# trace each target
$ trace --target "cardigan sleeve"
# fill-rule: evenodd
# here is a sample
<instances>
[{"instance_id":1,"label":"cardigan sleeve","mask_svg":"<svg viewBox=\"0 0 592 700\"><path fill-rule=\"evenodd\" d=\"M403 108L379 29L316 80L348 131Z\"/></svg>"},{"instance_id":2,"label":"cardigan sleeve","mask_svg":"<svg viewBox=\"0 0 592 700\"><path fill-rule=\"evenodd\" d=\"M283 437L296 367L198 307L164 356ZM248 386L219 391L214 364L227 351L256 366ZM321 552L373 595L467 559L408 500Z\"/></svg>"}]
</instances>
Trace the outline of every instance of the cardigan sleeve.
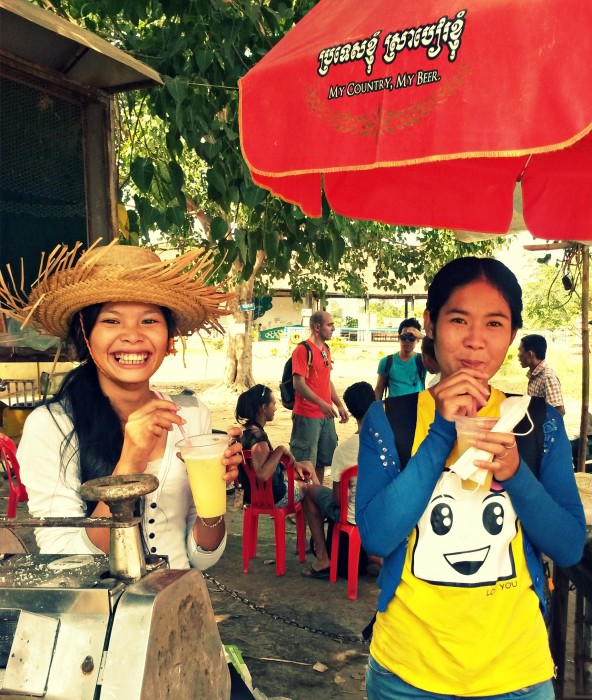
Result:
<instances>
[{"instance_id":1,"label":"cardigan sleeve","mask_svg":"<svg viewBox=\"0 0 592 700\"><path fill-rule=\"evenodd\" d=\"M382 402L374 402L366 415L360 433L360 445L358 459L358 477L356 495L356 519L365 548L379 556L385 557L392 553L408 536L419 520L425 509L456 438L454 423L449 422L437 414L426 437L403 471L396 449L393 433L385 414Z\"/></svg>"}]
</instances>

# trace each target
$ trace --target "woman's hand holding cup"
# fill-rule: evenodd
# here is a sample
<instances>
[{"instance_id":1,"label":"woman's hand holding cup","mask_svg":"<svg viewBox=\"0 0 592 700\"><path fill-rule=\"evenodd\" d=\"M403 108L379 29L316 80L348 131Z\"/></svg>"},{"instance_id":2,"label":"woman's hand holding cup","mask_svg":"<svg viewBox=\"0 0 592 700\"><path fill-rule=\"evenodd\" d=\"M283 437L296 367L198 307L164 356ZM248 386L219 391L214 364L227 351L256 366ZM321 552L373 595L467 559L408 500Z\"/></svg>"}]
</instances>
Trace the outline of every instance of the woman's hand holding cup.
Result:
<instances>
[{"instance_id":1,"label":"woman's hand holding cup","mask_svg":"<svg viewBox=\"0 0 592 700\"><path fill-rule=\"evenodd\" d=\"M233 482L238 476L238 468L243 459L240 438L242 435L242 429L238 427L230 427L227 432L229 439L229 444L223 455L222 462L226 470L224 480L228 483Z\"/></svg>"},{"instance_id":2,"label":"woman's hand holding cup","mask_svg":"<svg viewBox=\"0 0 592 700\"><path fill-rule=\"evenodd\" d=\"M506 433L487 431L489 432L482 431L475 438L469 441L469 445L493 454L493 461L487 461L475 460L474 465L481 468L491 471L496 481L505 481L511 478L515 474L519 467L520 461L515 436L511 433Z\"/></svg>"}]
</instances>

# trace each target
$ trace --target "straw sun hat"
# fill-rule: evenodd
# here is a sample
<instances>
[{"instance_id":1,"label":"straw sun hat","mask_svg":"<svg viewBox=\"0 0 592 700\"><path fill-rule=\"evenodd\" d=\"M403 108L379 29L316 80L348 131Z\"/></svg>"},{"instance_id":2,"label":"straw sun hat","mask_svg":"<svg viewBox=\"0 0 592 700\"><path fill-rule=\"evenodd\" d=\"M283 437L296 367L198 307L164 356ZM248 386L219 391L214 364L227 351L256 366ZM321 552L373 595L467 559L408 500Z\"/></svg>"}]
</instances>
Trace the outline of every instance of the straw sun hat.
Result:
<instances>
[{"instance_id":1,"label":"straw sun hat","mask_svg":"<svg viewBox=\"0 0 592 700\"><path fill-rule=\"evenodd\" d=\"M73 314L85 307L97 303L123 301L147 303L169 308L173 314L180 335L187 335L198 330L221 329L216 319L228 313L225 303L235 295L220 292L216 287L205 285L213 266L211 255L202 249L190 251L171 260L163 261L153 252L145 248L121 245L114 241L106 246L94 245L80 256L80 243L70 250L65 246L60 246L42 258L39 277L33 285L29 298L16 284L9 268L6 278L0 273L0 302L3 311L23 325L31 324L40 332L66 339Z\"/></svg>"}]
</instances>

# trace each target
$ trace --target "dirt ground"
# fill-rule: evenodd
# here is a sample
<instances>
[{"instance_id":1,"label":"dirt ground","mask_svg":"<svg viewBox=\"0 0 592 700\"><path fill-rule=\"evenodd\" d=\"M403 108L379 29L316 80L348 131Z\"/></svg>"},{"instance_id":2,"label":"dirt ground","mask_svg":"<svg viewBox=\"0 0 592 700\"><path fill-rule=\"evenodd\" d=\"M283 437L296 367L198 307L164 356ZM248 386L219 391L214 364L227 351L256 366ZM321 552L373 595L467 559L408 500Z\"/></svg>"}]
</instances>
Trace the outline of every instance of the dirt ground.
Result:
<instances>
[{"instance_id":1,"label":"dirt ground","mask_svg":"<svg viewBox=\"0 0 592 700\"><path fill-rule=\"evenodd\" d=\"M325 580L308 580L299 575L303 565L297 562L295 524L287 523L287 547L286 576L275 576L275 550L272 522L269 518L260 518L258 552L245 575L242 570L242 512L239 493L228 495L227 506L228 545L223 558L210 572L207 582L223 643L236 645L240 649L260 698L281 698L293 700L324 700L346 697L365 699L364 675L368 648L361 640L361 632L373 615L377 600L376 578L360 577L357 601L348 601L346 580L340 579L333 585ZM158 388L175 393L185 387L195 390L211 409L214 427L224 429L234 424L235 393L215 387L222 374L224 359L223 351L208 354L192 350L187 355L187 368L183 368L180 356L168 359L155 378ZM374 383L377 358L362 351L343 362L336 358L334 382L339 395L353 382L363 380ZM254 344L254 379L268 385L277 393L277 387L286 358L284 354L271 355L264 344ZM279 406L275 421L267 426L272 444L289 444L291 414ZM349 437L356 429L354 421L337 427L340 440ZM568 657L568 675L573 676L573 656ZM21 503L19 513L26 514L26 507ZM0 496L4 486L0 479Z\"/></svg>"}]
</instances>

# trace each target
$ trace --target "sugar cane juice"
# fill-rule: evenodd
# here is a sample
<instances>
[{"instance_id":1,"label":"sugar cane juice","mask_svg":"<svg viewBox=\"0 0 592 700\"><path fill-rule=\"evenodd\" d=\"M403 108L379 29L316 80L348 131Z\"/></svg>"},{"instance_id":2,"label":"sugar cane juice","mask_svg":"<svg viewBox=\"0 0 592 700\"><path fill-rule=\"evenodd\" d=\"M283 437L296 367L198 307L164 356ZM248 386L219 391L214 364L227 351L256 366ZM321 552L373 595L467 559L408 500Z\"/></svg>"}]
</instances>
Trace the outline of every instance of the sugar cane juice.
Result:
<instances>
[{"instance_id":1,"label":"sugar cane juice","mask_svg":"<svg viewBox=\"0 0 592 700\"><path fill-rule=\"evenodd\" d=\"M456 419L456 426L459 456L463 454L470 446L468 441L476 439L479 432L488 431L495 425L498 419L490 417L462 417Z\"/></svg>"},{"instance_id":2,"label":"sugar cane juice","mask_svg":"<svg viewBox=\"0 0 592 700\"><path fill-rule=\"evenodd\" d=\"M223 478L226 469L221 462L222 456L228 444L228 435L207 434L189 437L177 443L177 447L181 454L186 466L190 486L198 515L203 518L218 517L226 512L226 483Z\"/></svg>"}]
</instances>

